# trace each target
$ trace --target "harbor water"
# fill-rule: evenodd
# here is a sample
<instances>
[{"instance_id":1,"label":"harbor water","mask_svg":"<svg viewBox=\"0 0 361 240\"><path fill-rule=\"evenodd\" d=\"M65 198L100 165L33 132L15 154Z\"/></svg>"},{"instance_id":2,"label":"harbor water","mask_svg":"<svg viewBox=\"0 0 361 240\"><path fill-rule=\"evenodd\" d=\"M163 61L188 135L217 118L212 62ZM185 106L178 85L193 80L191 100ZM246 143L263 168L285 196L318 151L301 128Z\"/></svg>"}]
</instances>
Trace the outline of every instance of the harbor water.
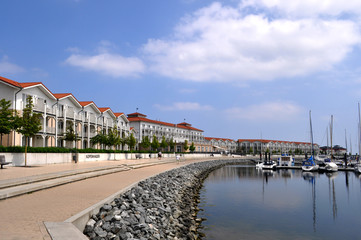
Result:
<instances>
[{"instance_id":1,"label":"harbor water","mask_svg":"<svg viewBox=\"0 0 361 240\"><path fill-rule=\"evenodd\" d=\"M361 239L361 177L353 172L317 173L304 173L300 170L290 170L264 171L251 166L240 166L226 166L211 173L205 181L200 193L200 200L198 218L203 218L199 231L204 235L203 239L333 239Z\"/></svg>"}]
</instances>

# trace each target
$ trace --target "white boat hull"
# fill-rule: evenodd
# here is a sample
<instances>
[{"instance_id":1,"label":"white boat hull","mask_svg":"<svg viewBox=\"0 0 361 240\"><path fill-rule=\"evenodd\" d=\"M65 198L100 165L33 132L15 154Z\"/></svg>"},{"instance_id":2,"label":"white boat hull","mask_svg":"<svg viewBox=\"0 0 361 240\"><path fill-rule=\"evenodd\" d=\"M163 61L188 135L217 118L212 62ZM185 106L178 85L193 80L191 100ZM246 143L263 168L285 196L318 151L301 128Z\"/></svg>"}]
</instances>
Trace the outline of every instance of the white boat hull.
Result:
<instances>
[{"instance_id":1,"label":"white boat hull","mask_svg":"<svg viewBox=\"0 0 361 240\"><path fill-rule=\"evenodd\" d=\"M325 170L326 171L330 172L334 172L338 171L338 166L333 162L328 162L330 163L326 163Z\"/></svg>"},{"instance_id":2,"label":"white boat hull","mask_svg":"<svg viewBox=\"0 0 361 240\"><path fill-rule=\"evenodd\" d=\"M359 164L355 166L355 172L360 173L361 173L361 165Z\"/></svg>"},{"instance_id":3,"label":"white boat hull","mask_svg":"<svg viewBox=\"0 0 361 240\"><path fill-rule=\"evenodd\" d=\"M311 172L312 171L316 171L320 168L319 167L318 165L315 165L311 166L302 166L302 171L306 171Z\"/></svg>"},{"instance_id":4,"label":"white boat hull","mask_svg":"<svg viewBox=\"0 0 361 240\"><path fill-rule=\"evenodd\" d=\"M262 169L268 170L267 169L271 170L275 168L276 168L276 164L268 165L264 165L263 163Z\"/></svg>"}]
</instances>

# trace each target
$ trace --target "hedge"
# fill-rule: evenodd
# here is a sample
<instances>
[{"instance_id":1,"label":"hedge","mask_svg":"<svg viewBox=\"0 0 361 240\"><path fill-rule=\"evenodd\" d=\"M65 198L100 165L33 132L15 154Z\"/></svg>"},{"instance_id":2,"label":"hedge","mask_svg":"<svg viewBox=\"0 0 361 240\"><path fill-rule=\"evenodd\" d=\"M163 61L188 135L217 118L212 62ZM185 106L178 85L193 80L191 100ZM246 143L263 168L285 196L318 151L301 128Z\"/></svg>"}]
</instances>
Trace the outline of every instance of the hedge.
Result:
<instances>
[{"instance_id":1,"label":"hedge","mask_svg":"<svg viewBox=\"0 0 361 240\"><path fill-rule=\"evenodd\" d=\"M157 153L157 151L147 151L143 150L139 151L129 151L119 150L113 151L115 150L95 149L90 148L84 149L66 148L58 147L28 147L27 150L30 153L72 153L76 152L81 153L130 153ZM6 152L21 153L25 152L25 147L17 146L11 146L7 147L3 146L0 146L0 152ZM173 152L161 152L164 153L175 153Z\"/></svg>"}]
</instances>

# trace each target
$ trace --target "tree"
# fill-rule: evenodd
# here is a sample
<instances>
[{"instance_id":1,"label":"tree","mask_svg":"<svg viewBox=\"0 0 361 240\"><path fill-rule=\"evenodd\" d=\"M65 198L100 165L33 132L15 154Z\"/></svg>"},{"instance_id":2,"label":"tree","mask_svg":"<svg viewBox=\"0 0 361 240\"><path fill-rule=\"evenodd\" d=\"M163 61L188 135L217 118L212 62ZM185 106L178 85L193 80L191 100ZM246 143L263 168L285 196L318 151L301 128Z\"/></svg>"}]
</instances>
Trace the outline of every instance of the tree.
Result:
<instances>
[{"instance_id":1,"label":"tree","mask_svg":"<svg viewBox=\"0 0 361 240\"><path fill-rule=\"evenodd\" d=\"M156 136L154 134L153 137L151 145L152 148L155 152L159 147L159 142Z\"/></svg>"},{"instance_id":2,"label":"tree","mask_svg":"<svg viewBox=\"0 0 361 240\"><path fill-rule=\"evenodd\" d=\"M33 106L34 108L32 97L28 96L26 100L26 106L23 110L22 117L18 116L16 117L19 124L19 127L16 131L23 135L25 138L25 166L27 166L27 148L29 139L32 137L41 130L41 122L40 120L41 114L33 112Z\"/></svg>"},{"instance_id":3,"label":"tree","mask_svg":"<svg viewBox=\"0 0 361 240\"><path fill-rule=\"evenodd\" d=\"M105 135L101 132L97 132L99 133L90 139L90 140L93 145L97 144L104 145L102 144L106 145L107 139L106 135Z\"/></svg>"},{"instance_id":4,"label":"tree","mask_svg":"<svg viewBox=\"0 0 361 240\"><path fill-rule=\"evenodd\" d=\"M148 149L150 147L151 143L148 136L143 136L142 138L142 142L140 144L143 149Z\"/></svg>"},{"instance_id":5,"label":"tree","mask_svg":"<svg viewBox=\"0 0 361 240\"><path fill-rule=\"evenodd\" d=\"M74 131L73 127L70 123L70 125L68 125L65 135L63 139L67 141L75 141L76 139L76 135Z\"/></svg>"},{"instance_id":6,"label":"tree","mask_svg":"<svg viewBox=\"0 0 361 240\"><path fill-rule=\"evenodd\" d=\"M193 153L195 150L194 142L192 142L191 147L190 145L189 150Z\"/></svg>"},{"instance_id":7,"label":"tree","mask_svg":"<svg viewBox=\"0 0 361 240\"><path fill-rule=\"evenodd\" d=\"M171 151L174 151L175 143L173 139L173 136L168 142L168 146L169 146Z\"/></svg>"},{"instance_id":8,"label":"tree","mask_svg":"<svg viewBox=\"0 0 361 240\"><path fill-rule=\"evenodd\" d=\"M185 152L189 149L188 142L189 141L185 140L184 145L183 147Z\"/></svg>"},{"instance_id":9,"label":"tree","mask_svg":"<svg viewBox=\"0 0 361 240\"><path fill-rule=\"evenodd\" d=\"M117 146L121 144L121 139L120 134L117 128L117 126L114 126L113 128L108 131L108 135L106 136L107 138L107 142L108 146L113 146L115 152Z\"/></svg>"},{"instance_id":10,"label":"tree","mask_svg":"<svg viewBox=\"0 0 361 240\"><path fill-rule=\"evenodd\" d=\"M15 118L13 114L13 111L9 109L11 105L11 101L8 101L4 99L1 99L0 102L0 132L1 138L0 145L2 145L2 142L3 134L9 134L11 131L15 129Z\"/></svg>"},{"instance_id":11,"label":"tree","mask_svg":"<svg viewBox=\"0 0 361 240\"><path fill-rule=\"evenodd\" d=\"M118 130L116 125L115 124L113 128L109 130L107 137L107 144L108 142L109 146L113 146L114 150L114 160L116 159L115 155L116 151L116 146L120 145L122 140L120 136L120 134Z\"/></svg>"},{"instance_id":12,"label":"tree","mask_svg":"<svg viewBox=\"0 0 361 240\"><path fill-rule=\"evenodd\" d=\"M127 144L129 147L131 151L132 151L135 146L137 142L132 132L131 134L127 139Z\"/></svg>"},{"instance_id":13,"label":"tree","mask_svg":"<svg viewBox=\"0 0 361 240\"><path fill-rule=\"evenodd\" d=\"M165 138L165 135L164 137L163 135L162 140L160 144L160 146L163 150L164 152L165 150L168 146L168 144Z\"/></svg>"}]
</instances>

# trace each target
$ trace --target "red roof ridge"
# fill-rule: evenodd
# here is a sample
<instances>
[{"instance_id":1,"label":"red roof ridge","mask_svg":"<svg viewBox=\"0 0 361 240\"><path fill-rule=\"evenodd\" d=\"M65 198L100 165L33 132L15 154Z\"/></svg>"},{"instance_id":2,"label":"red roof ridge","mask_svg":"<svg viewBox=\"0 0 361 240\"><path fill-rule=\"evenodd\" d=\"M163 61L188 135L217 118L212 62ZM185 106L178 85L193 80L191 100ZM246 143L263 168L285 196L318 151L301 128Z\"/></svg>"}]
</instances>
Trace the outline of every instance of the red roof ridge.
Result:
<instances>
[{"instance_id":1,"label":"red roof ridge","mask_svg":"<svg viewBox=\"0 0 361 240\"><path fill-rule=\"evenodd\" d=\"M118 117L122 115L124 115L124 113L122 112L118 112L120 113L114 113L115 116Z\"/></svg>"},{"instance_id":2,"label":"red roof ridge","mask_svg":"<svg viewBox=\"0 0 361 240\"><path fill-rule=\"evenodd\" d=\"M21 87L20 83L16 81L10 79L0 76L0 80L1 80L9 84L17 87Z\"/></svg>"}]
</instances>

